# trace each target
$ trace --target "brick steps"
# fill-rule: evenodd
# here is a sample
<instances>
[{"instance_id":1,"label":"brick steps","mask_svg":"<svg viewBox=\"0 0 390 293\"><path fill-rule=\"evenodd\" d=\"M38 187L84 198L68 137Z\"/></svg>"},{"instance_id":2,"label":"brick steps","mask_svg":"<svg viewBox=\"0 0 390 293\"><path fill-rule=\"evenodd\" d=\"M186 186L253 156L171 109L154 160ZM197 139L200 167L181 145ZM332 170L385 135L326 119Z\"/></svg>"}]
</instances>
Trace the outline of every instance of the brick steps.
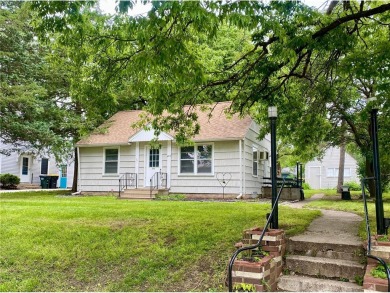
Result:
<instances>
[{"instance_id":1,"label":"brick steps","mask_svg":"<svg viewBox=\"0 0 390 293\"><path fill-rule=\"evenodd\" d=\"M284 275L279 279L278 286L278 291L301 292L321 292L325 291L334 292L363 292L363 287L355 283L355 277L363 278L365 267L362 263L365 258L361 243L342 239L334 239L333 243L326 242L327 237L321 237L316 235L311 235L294 237L290 238L287 243L287 248L288 254L285 258L284 267L284 271L290 274Z\"/></svg>"},{"instance_id":2,"label":"brick steps","mask_svg":"<svg viewBox=\"0 0 390 293\"><path fill-rule=\"evenodd\" d=\"M346 260L342 259L335 259L320 257L316 257L296 255L286 256L286 268L295 272L299 274L311 276L320 276L330 278L341 278L345 279L354 280L355 276L363 276L365 271L365 266L355 261Z\"/></svg>"},{"instance_id":3,"label":"brick steps","mask_svg":"<svg viewBox=\"0 0 390 293\"><path fill-rule=\"evenodd\" d=\"M288 242L288 251L292 254L303 255L317 257L323 257L335 259L343 259L348 260L361 261L362 256L364 253L361 245L352 244L330 243L317 243L319 242L305 240L305 241L292 238Z\"/></svg>"},{"instance_id":4,"label":"brick steps","mask_svg":"<svg viewBox=\"0 0 390 293\"><path fill-rule=\"evenodd\" d=\"M279 291L307 292L361 292L363 291L362 287L354 283L348 282L343 282L331 280L314 278L312 277L297 275L285 275L280 277L278 284Z\"/></svg>"}]
</instances>

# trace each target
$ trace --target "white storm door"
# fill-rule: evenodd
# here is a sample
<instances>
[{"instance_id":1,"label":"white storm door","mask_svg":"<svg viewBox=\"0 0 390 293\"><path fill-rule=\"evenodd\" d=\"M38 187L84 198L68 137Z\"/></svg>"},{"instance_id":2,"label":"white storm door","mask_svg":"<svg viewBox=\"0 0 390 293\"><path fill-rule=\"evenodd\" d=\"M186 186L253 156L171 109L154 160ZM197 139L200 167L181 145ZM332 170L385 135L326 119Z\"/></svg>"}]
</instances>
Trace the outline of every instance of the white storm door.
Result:
<instances>
[{"instance_id":1,"label":"white storm door","mask_svg":"<svg viewBox=\"0 0 390 293\"><path fill-rule=\"evenodd\" d=\"M21 173L20 174L20 181L23 182L30 182L30 158L28 157L22 156L21 159L21 165L20 169Z\"/></svg>"},{"instance_id":2,"label":"white storm door","mask_svg":"<svg viewBox=\"0 0 390 293\"><path fill-rule=\"evenodd\" d=\"M156 148L157 149L150 148L148 145L146 148L146 157L145 164L146 162L145 171L145 186L150 186L150 180L155 173L160 171L161 167L161 150Z\"/></svg>"}]
</instances>

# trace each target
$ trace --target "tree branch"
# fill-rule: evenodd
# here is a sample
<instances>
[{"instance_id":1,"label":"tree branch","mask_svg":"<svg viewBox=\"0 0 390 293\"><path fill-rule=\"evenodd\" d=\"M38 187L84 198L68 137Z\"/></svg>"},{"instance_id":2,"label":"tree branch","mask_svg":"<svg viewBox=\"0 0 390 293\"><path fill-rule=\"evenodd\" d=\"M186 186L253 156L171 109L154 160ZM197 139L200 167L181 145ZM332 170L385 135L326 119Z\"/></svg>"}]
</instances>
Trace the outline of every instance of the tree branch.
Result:
<instances>
[{"instance_id":1,"label":"tree branch","mask_svg":"<svg viewBox=\"0 0 390 293\"><path fill-rule=\"evenodd\" d=\"M385 12L390 10L390 3L388 3L375 8L364 11L360 11L357 13L345 16L338 19L334 21L327 26L322 28L318 31L312 35L312 39L315 39L321 37L325 35L330 31L336 28L344 23L348 22L352 20L356 20L362 18L368 17L373 15Z\"/></svg>"}]
</instances>

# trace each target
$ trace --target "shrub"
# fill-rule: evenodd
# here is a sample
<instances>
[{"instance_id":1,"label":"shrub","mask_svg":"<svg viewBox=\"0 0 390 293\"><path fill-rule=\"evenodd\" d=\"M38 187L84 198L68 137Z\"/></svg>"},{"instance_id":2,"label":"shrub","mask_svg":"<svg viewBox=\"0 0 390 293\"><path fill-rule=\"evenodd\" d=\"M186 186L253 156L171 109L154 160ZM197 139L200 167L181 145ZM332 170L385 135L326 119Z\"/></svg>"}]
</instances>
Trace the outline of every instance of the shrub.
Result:
<instances>
[{"instance_id":1,"label":"shrub","mask_svg":"<svg viewBox=\"0 0 390 293\"><path fill-rule=\"evenodd\" d=\"M5 174L0 174L0 183L1 183L3 188L13 188L20 183L20 179L19 177L12 174L7 173Z\"/></svg>"},{"instance_id":2,"label":"shrub","mask_svg":"<svg viewBox=\"0 0 390 293\"><path fill-rule=\"evenodd\" d=\"M311 188L309 184L305 182L302 183L302 188L305 190L310 190Z\"/></svg>"},{"instance_id":3,"label":"shrub","mask_svg":"<svg viewBox=\"0 0 390 293\"><path fill-rule=\"evenodd\" d=\"M168 195L156 195L156 199L166 201L166 200L171 201L178 201L185 200L186 198L186 196L182 194L170 194Z\"/></svg>"},{"instance_id":4,"label":"shrub","mask_svg":"<svg viewBox=\"0 0 390 293\"><path fill-rule=\"evenodd\" d=\"M361 185L357 182L353 181L349 181L351 182L346 182L342 185L344 186L348 186L349 187L351 191L360 191L361 189Z\"/></svg>"}]
</instances>

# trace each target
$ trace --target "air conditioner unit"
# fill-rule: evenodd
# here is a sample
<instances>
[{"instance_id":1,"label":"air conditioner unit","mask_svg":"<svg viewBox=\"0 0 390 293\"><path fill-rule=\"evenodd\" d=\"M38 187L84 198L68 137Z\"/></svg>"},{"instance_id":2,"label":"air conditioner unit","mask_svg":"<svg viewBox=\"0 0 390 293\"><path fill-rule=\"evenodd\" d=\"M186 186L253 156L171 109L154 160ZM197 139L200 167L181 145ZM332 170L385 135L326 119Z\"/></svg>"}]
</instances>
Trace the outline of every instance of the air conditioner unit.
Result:
<instances>
[{"instance_id":1,"label":"air conditioner unit","mask_svg":"<svg viewBox=\"0 0 390 293\"><path fill-rule=\"evenodd\" d=\"M259 161L265 161L269 159L269 153L266 151L260 151L259 154Z\"/></svg>"}]
</instances>

